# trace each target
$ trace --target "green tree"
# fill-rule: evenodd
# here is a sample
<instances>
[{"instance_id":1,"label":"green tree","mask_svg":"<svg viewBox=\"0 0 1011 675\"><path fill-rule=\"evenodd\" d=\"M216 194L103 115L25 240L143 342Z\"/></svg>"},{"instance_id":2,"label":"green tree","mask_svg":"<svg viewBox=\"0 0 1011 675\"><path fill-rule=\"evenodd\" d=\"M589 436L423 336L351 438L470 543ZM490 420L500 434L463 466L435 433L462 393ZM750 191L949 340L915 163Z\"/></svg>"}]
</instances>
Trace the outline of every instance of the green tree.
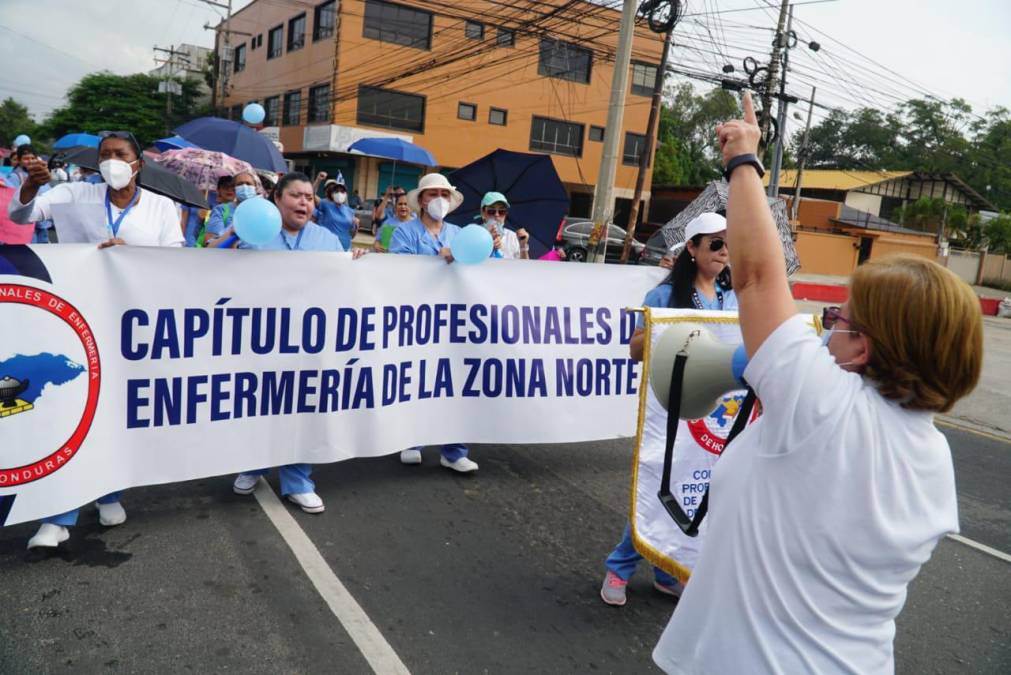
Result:
<instances>
[{"instance_id":1,"label":"green tree","mask_svg":"<svg viewBox=\"0 0 1011 675\"><path fill-rule=\"evenodd\" d=\"M37 125L31 117L28 108L9 97L0 102L0 147L10 147L15 137L21 134L26 134L31 137L35 137Z\"/></svg>"},{"instance_id":2,"label":"green tree","mask_svg":"<svg viewBox=\"0 0 1011 675\"><path fill-rule=\"evenodd\" d=\"M990 220L983 225L983 230L989 251L997 253L1011 254L1011 214L1004 213L999 216Z\"/></svg>"},{"instance_id":3,"label":"green tree","mask_svg":"<svg viewBox=\"0 0 1011 675\"><path fill-rule=\"evenodd\" d=\"M689 83L681 83L666 92L660 119L658 157L653 182L659 184L702 185L720 176L722 172L719 149L714 132L716 125L723 121L739 116L740 112L734 95L717 87L705 94L699 95Z\"/></svg>"},{"instance_id":4,"label":"green tree","mask_svg":"<svg viewBox=\"0 0 1011 675\"><path fill-rule=\"evenodd\" d=\"M67 133L80 132L95 133L102 130L128 130L133 132L143 145L165 135L166 129L170 129L195 116L198 112L196 103L199 96L199 83L191 80L181 80L182 95L173 95L171 119L166 120L165 94L158 91L160 79L144 74L121 76L103 72L87 75L68 91L68 105L54 111L43 124L42 132L52 140Z\"/></svg>"}]
</instances>

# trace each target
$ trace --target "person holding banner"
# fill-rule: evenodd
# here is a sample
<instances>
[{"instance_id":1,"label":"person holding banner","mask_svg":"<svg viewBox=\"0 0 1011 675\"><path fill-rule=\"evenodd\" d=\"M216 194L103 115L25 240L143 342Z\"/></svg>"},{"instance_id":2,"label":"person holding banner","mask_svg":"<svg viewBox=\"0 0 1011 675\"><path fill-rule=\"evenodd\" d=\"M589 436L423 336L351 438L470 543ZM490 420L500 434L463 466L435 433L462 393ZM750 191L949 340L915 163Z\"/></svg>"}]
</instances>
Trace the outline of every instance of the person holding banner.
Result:
<instances>
[{"instance_id":1,"label":"person holding banner","mask_svg":"<svg viewBox=\"0 0 1011 675\"><path fill-rule=\"evenodd\" d=\"M102 132L98 150L101 174L106 182L98 184L80 182L59 184L44 194L39 194L40 188L50 182L51 178L46 162L39 160L30 161L26 167L28 177L8 208L12 219L23 224L52 218L59 231L61 218L99 218L104 204L105 222L109 239L99 244L99 248L121 245L182 246L184 241L175 207L169 199L145 190L137 184L137 175L143 163L139 144L130 132ZM69 512L44 519L39 531L28 541L28 548L54 548L70 537L68 528L77 523L79 508ZM126 521L126 513L120 502L122 492L115 492L97 499L99 522L108 528Z\"/></svg>"},{"instance_id":2,"label":"person holding banner","mask_svg":"<svg viewBox=\"0 0 1011 675\"><path fill-rule=\"evenodd\" d=\"M727 213L730 254L740 305L740 323L749 362L743 374L762 402L763 415L729 446L711 476L707 539L676 611L653 652L654 661L668 673L801 672L891 673L894 669L895 619L906 601L907 589L941 538L959 530L954 474L948 442L934 425L934 414L947 411L978 384L983 358L982 319L977 296L954 273L927 259L908 255L869 260L850 279L848 302L824 313L821 339L797 311L787 279L784 254L762 184L763 167L757 157L761 135L749 93L743 99L744 118L717 127L729 190Z\"/></svg>"},{"instance_id":3,"label":"person holding banner","mask_svg":"<svg viewBox=\"0 0 1011 675\"><path fill-rule=\"evenodd\" d=\"M399 225L393 234L390 245L390 253L441 256L448 264L454 261L449 245L462 228L443 219L464 202L464 196L440 173L430 173L422 177L417 188L407 194L408 207L420 216ZM476 470L480 467L468 457L468 447L458 443L444 445L441 450L441 466L465 474ZM415 465L422 463L421 447L414 447L400 452L401 463Z\"/></svg>"},{"instance_id":4,"label":"person holding banner","mask_svg":"<svg viewBox=\"0 0 1011 675\"><path fill-rule=\"evenodd\" d=\"M500 257L508 259L529 259L529 234L524 228L520 228L515 232L505 227L510 207L508 200L501 192L487 192L481 202L481 217L486 227L492 235L495 242L498 237L493 257Z\"/></svg>"},{"instance_id":5,"label":"person holding banner","mask_svg":"<svg viewBox=\"0 0 1011 675\"><path fill-rule=\"evenodd\" d=\"M698 216L686 225L684 246L673 262L671 273L665 281L647 293L642 304L649 307L667 307L732 311L738 308L728 265L729 259L726 243L726 219L718 213L706 213ZM622 539L605 561L607 571L600 592L601 599L609 605L622 606L626 603L626 589L628 581L643 558L634 548L630 524L626 524ZM678 598L684 586L675 578L661 569L654 567L654 588L661 593ZM640 313L637 326L630 343L630 354L635 361L643 361L644 341L648 338L643 327L643 317ZM709 469L717 457L703 453L712 458L709 465L702 468Z\"/></svg>"},{"instance_id":6,"label":"person holding banner","mask_svg":"<svg viewBox=\"0 0 1011 675\"><path fill-rule=\"evenodd\" d=\"M253 248L261 250L292 251L328 251L343 252L344 248L337 236L310 220L314 207L314 189L309 177L302 173L295 172L282 175L274 190L273 199L281 215L282 228L275 239L268 243L260 246L241 244L240 248ZM282 495L308 513L322 513L325 509L324 503L315 491L315 484L311 479L312 465L305 463L284 465L279 468ZM240 473L233 482L233 490L236 494L249 495L255 491L259 477L267 473L268 469ZM365 252L360 249L353 251L353 258L359 257Z\"/></svg>"}]
</instances>

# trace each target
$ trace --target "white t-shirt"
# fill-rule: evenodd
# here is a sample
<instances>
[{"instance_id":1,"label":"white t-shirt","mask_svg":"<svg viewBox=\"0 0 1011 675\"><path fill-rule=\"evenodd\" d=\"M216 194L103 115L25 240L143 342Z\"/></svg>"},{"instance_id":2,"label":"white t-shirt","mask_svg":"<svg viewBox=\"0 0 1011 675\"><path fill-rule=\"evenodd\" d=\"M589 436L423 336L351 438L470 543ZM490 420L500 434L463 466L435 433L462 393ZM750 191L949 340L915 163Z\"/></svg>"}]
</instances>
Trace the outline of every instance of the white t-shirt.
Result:
<instances>
[{"instance_id":1,"label":"white t-shirt","mask_svg":"<svg viewBox=\"0 0 1011 675\"><path fill-rule=\"evenodd\" d=\"M518 259L520 256L520 246L518 238L515 232L508 229L504 229L501 239L500 251L504 259Z\"/></svg>"},{"instance_id":2,"label":"white t-shirt","mask_svg":"<svg viewBox=\"0 0 1011 675\"><path fill-rule=\"evenodd\" d=\"M958 531L954 476L949 447L929 413L905 410L880 395L868 380L840 368L801 315L786 321L767 338L744 371L763 404L763 415L731 444L712 471L708 533L689 583L652 657L668 673L893 673L894 620L904 605L908 586L944 534Z\"/></svg>"},{"instance_id":3,"label":"white t-shirt","mask_svg":"<svg viewBox=\"0 0 1011 675\"><path fill-rule=\"evenodd\" d=\"M120 225L117 236L130 245L145 246L184 246L184 239L180 223L180 217L172 200L144 189L140 187L140 197ZM59 204L78 204L90 211L92 216L102 220L102 225L106 224L105 200L107 185L103 183L97 184L77 182L60 184L44 194L40 194L27 204L20 203L20 193L16 193L9 206L9 215L14 222L30 223L53 218L53 206ZM111 204L112 216L114 223L123 210ZM54 224L58 233L60 226L58 212Z\"/></svg>"}]
</instances>

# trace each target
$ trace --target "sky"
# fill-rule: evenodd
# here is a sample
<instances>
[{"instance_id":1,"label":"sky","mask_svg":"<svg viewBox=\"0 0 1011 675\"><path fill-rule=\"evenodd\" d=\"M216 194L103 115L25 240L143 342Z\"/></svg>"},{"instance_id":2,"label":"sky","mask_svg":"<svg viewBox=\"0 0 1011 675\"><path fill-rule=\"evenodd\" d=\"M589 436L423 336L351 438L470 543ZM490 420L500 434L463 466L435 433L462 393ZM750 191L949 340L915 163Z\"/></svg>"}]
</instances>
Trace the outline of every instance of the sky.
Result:
<instances>
[{"instance_id":1,"label":"sky","mask_svg":"<svg viewBox=\"0 0 1011 675\"><path fill-rule=\"evenodd\" d=\"M898 97L921 91L943 98L965 97L978 113L997 104L1011 108L1011 41L1003 35L1011 25L1011 2L1004 0L838 0L808 4L797 0L795 29L801 42L794 53L798 72L790 88L797 96L806 97L816 79L825 105L851 108L858 105L894 106ZM213 31L203 29L204 23L217 24L221 12L197 0L0 0L0 98L12 97L26 105L38 122L64 102L64 92L85 74L103 69L119 74L149 71L155 67L153 48L187 43L213 47ZM759 9L774 0L687 0L686 17L677 32L674 62L714 72L724 63L732 63L740 73L740 57L750 54L760 58L767 49L777 11ZM292 5L292 15L310 3L303 0L258 0ZM812 38L823 44L817 55L805 47ZM249 0L233 0L234 10L249 4ZM816 120L825 110L816 107ZM862 59L859 52L881 65Z\"/></svg>"}]
</instances>

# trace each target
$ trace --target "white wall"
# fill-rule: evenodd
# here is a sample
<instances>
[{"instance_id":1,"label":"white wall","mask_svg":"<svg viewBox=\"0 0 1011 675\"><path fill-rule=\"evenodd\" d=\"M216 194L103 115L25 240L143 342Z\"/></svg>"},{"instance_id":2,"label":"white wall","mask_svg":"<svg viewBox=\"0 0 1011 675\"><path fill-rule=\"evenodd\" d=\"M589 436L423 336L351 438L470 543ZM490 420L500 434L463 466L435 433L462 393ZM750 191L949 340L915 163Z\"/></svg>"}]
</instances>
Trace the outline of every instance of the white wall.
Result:
<instances>
[{"instance_id":1,"label":"white wall","mask_svg":"<svg viewBox=\"0 0 1011 675\"><path fill-rule=\"evenodd\" d=\"M880 216L880 212L882 199L881 195L875 195L856 192L848 192L846 195L845 204L850 207L876 216Z\"/></svg>"}]
</instances>

